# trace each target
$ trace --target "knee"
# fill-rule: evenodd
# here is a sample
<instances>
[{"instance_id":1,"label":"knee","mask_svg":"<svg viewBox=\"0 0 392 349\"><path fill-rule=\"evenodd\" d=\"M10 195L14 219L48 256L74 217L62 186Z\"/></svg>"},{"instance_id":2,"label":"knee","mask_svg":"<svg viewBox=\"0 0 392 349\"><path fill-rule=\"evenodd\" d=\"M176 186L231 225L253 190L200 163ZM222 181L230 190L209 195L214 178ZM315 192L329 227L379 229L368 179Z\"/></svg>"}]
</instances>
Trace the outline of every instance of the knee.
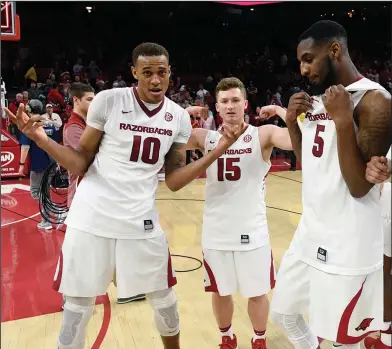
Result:
<instances>
[{"instance_id":1,"label":"knee","mask_svg":"<svg viewBox=\"0 0 392 349\"><path fill-rule=\"evenodd\" d=\"M265 302L265 301L269 302L268 299L267 295L260 295L262 296L251 297L247 300L250 302L255 303L260 303L260 304Z\"/></svg>"},{"instance_id":2,"label":"knee","mask_svg":"<svg viewBox=\"0 0 392 349\"><path fill-rule=\"evenodd\" d=\"M281 314L271 310L270 314L271 320L281 328L289 331L293 329L297 328L302 316L298 314L290 315Z\"/></svg>"},{"instance_id":3,"label":"knee","mask_svg":"<svg viewBox=\"0 0 392 349\"><path fill-rule=\"evenodd\" d=\"M172 288L164 290L158 291L146 294L146 299L153 309L156 326L160 334L165 337L178 335L179 331L179 322L178 305L177 298Z\"/></svg>"},{"instance_id":4,"label":"knee","mask_svg":"<svg viewBox=\"0 0 392 349\"><path fill-rule=\"evenodd\" d=\"M66 296L65 300L63 316L63 321L58 341L58 347L61 349L84 349L86 327L89 321L92 316L95 303L95 297L88 298L80 297L70 297Z\"/></svg>"}]
</instances>

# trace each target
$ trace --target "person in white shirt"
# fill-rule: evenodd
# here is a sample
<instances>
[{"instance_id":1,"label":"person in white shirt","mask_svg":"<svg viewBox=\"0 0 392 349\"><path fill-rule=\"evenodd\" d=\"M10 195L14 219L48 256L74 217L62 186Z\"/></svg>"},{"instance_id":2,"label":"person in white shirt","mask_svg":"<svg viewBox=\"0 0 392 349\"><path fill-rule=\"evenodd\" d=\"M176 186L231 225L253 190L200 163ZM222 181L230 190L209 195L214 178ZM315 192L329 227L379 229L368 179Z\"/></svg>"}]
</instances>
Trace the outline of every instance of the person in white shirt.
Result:
<instances>
[{"instance_id":1,"label":"person in white shirt","mask_svg":"<svg viewBox=\"0 0 392 349\"><path fill-rule=\"evenodd\" d=\"M55 128L57 132L61 127L63 123L59 114L53 112L53 105L49 103L49 104L46 105L46 113L42 115L49 121L48 124L52 124Z\"/></svg>"},{"instance_id":2,"label":"person in white shirt","mask_svg":"<svg viewBox=\"0 0 392 349\"><path fill-rule=\"evenodd\" d=\"M87 325L93 313L96 296L105 294L116 269L118 297L124 298L146 293L146 299L153 308L156 327L160 334L165 349L180 349L179 338L180 327L176 296L172 288L176 284L176 280L165 235L160 225L155 200L158 183L158 173L165 163L166 184L170 190L177 191L199 176L235 142L246 129L245 123L236 127L226 126L224 135L215 149L199 160L185 166L186 146L191 133L190 117L187 111L165 97L170 78L169 54L165 48L155 43L143 43L135 48L132 55L133 64L132 75L138 82L137 87L105 90L96 95L89 107L85 128L77 150L60 145L48 138L42 128L44 116L29 118L20 106L16 116L5 108L6 112L22 132L32 139L56 161L77 176L83 176L73 199L66 221L67 229L53 287L66 296L62 325L58 341L58 349L84 349Z\"/></svg>"},{"instance_id":3,"label":"person in white shirt","mask_svg":"<svg viewBox=\"0 0 392 349\"><path fill-rule=\"evenodd\" d=\"M320 349L318 337L333 342L342 349L360 349L360 343L365 337L381 328L383 315L383 241L382 218L380 213L379 188L365 179L366 163L375 155L386 155L391 143L391 95L380 85L361 76L350 58L345 28L333 21L325 20L314 24L299 37L297 48L297 57L302 75L308 78L315 92L310 96L304 92L295 93L290 99L286 115L286 121L295 153L302 166L302 199L303 211L298 227L288 250L282 258L271 304L271 318L286 334L296 349ZM306 113L301 129L296 118L302 113ZM304 314L309 314L309 324L305 321Z\"/></svg>"},{"instance_id":4,"label":"person in white shirt","mask_svg":"<svg viewBox=\"0 0 392 349\"><path fill-rule=\"evenodd\" d=\"M199 87L199 89L196 94L197 98L201 99L200 100L200 104L204 104L204 100L206 95L207 95L208 91L205 89L204 88L203 84L200 84Z\"/></svg>"},{"instance_id":5,"label":"person in white shirt","mask_svg":"<svg viewBox=\"0 0 392 349\"><path fill-rule=\"evenodd\" d=\"M270 244L266 213L265 192L265 179L271 166L270 158L273 147L289 150L293 149L287 128L281 128L271 125L256 127L249 125L245 133L214 163L207 169L206 198L203 222L202 238L205 272L205 290L212 293L212 305L221 336L221 348L237 349L237 339L231 327L233 315L233 296L239 287L243 296L248 298L248 313L254 332L251 344L252 349L266 349L266 340L265 336L269 307L267 293L275 286L275 272ZM242 82L236 78L224 78L216 86L216 107L222 118L224 125L241 125L244 121L244 112L247 106L246 90ZM222 136L221 131L227 126L223 126L217 131L198 128L193 130L188 145L189 149L199 149L207 155L216 149ZM270 117L278 114L284 118L286 111L278 106L266 106L261 111L261 116Z\"/></svg>"}]
</instances>

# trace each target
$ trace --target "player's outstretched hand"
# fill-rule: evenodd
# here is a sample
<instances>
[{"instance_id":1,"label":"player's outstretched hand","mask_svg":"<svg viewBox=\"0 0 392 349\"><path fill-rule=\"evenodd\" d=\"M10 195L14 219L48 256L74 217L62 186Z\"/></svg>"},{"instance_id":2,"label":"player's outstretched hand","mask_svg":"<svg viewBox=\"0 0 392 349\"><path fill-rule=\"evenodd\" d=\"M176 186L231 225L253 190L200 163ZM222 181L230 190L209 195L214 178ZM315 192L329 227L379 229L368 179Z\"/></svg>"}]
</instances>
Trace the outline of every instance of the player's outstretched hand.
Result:
<instances>
[{"instance_id":1,"label":"player's outstretched hand","mask_svg":"<svg viewBox=\"0 0 392 349\"><path fill-rule=\"evenodd\" d=\"M388 166L388 160L386 157L380 156L382 157L375 156L374 155L368 163L367 162L366 175L366 180L370 182L370 183L379 184L384 182L385 181L389 178L391 174L391 170Z\"/></svg>"},{"instance_id":2,"label":"player's outstretched hand","mask_svg":"<svg viewBox=\"0 0 392 349\"><path fill-rule=\"evenodd\" d=\"M313 109L312 102L312 98L306 93L304 91L293 94L290 99L286 115L286 123L293 123L297 121L297 117L303 113L314 110Z\"/></svg>"},{"instance_id":3,"label":"player's outstretched hand","mask_svg":"<svg viewBox=\"0 0 392 349\"><path fill-rule=\"evenodd\" d=\"M249 125L244 122L243 122L239 125L233 125L223 124L220 130L220 133L224 136L220 138L219 144L221 145L226 149L228 149L231 145L235 143L240 136L246 131Z\"/></svg>"},{"instance_id":4,"label":"player's outstretched hand","mask_svg":"<svg viewBox=\"0 0 392 349\"><path fill-rule=\"evenodd\" d=\"M11 121L17 126L19 130L32 140L36 142L36 143L48 141L48 137L45 132L43 128L46 124L47 119L43 116L35 116L30 118L24 111L24 106L22 102L18 108L16 115L11 112L7 107L3 107L3 109Z\"/></svg>"},{"instance_id":5,"label":"player's outstretched hand","mask_svg":"<svg viewBox=\"0 0 392 349\"><path fill-rule=\"evenodd\" d=\"M270 105L266 106L263 106L261 109L259 114L260 120L266 120L278 114L276 108L278 107L275 105Z\"/></svg>"}]
</instances>

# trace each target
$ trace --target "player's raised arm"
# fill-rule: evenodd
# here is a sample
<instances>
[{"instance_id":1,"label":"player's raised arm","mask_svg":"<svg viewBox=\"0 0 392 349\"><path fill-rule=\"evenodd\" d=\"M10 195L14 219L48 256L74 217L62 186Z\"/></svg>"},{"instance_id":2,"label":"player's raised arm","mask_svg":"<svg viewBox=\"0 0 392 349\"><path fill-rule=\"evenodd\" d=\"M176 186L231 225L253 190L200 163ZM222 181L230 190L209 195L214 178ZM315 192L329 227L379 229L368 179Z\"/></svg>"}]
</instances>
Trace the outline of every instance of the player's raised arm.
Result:
<instances>
[{"instance_id":1,"label":"player's raised arm","mask_svg":"<svg viewBox=\"0 0 392 349\"><path fill-rule=\"evenodd\" d=\"M20 131L24 133L29 138L35 142L38 146L46 152L57 162L62 166L78 176L83 176L92 162L97 151L103 134L103 127L104 123L102 117L104 108L100 109L101 107L98 96L90 106L88 119L90 118L92 126L87 126L80 140L79 150L75 150L61 145L49 138L42 128L45 124L44 117L30 117L23 111L23 107L20 107L15 115L6 108L4 109L10 119L14 121Z\"/></svg>"},{"instance_id":2,"label":"player's raised arm","mask_svg":"<svg viewBox=\"0 0 392 349\"><path fill-rule=\"evenodd\" d=\"M224 125L222 132L223 136L215 148L200 159L192 163L185 166L186 162L186 155L187 143L174 142L165 158L165 178L166 184L170 190L177 191L181 189L186 185L204 173L208 167L226 151L245 131L247 126L244 122L239 126L234 126ZM184 125L182 128L183 135L188 134L188 139L191 132L190 120L184 116Z\"/></svg>"},{"instance_id":3,"label":"player's raised arm","mask_svg":"<svg viewBox=\"0 0 392 349\"><path fill-rule=\"evenodd\" d=\"M360 198L366 195L372 187L374 185L366 180L366 163L374 156L386 155L391 144L392 133L391 132L392 117L391 112L391 97L389 93L385 91L377 90L370 91L364 96L354 112L354 108L350 98L350 94L342 85L330 87L323 96L323 100L326 110L335 123L337 135L338 152L340 168L344 179L353 197ZM353 118L357 120L358 126L358 134L355 133Z\"/></svg>"}]
</instances>

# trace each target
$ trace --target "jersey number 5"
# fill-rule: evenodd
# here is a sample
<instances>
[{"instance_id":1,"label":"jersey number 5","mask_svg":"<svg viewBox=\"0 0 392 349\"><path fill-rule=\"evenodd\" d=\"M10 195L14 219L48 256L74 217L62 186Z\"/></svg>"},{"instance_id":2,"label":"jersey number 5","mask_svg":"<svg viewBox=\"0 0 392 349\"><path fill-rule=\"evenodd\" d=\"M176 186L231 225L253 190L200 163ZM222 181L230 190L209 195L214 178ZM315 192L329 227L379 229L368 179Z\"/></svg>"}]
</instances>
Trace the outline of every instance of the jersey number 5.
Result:
<instances>
[{"instance_id":1,"label":"jersey number 5","mask_svg":"<svg viewBox=\"0 0 392 349\"><path fill-rule=\"evenodd\" d=\"M240 158L218 158L217 162L218 174L218 181L224 181L224 178L229 181L236 181L240 179L241 175L241 170L239 166L233 164L240 162Z\"/></svg>"},{"instance_id":2,"label":"jersey number 5","mask_svg":"<svg viewBox=\"0 0 392 349\"><path fill-rule=\"evenodd\" d=\"M325 125L317 125L315 137L314 142L315 143L312 149L312 152L314 156L319 158L322 156L324 148L324 140L320 135L320 133L325 131Z\"/></svg>"},{"instance_id":3,"label":"jersey number 5","mask_svg":"<svg viewBox=\"0 0 392 349\"><path fill-rule=\"evenodd\" d=\"M137 162L139 159L140 150L142 153L141 158L142 162L149 164L157 164L159 157L160 146L161 144L159 138L149 137L145 138L142 144L142 136L135 135L133 140L132 153L131 151L130 161Z\"/></svg>"}]
</instances>

